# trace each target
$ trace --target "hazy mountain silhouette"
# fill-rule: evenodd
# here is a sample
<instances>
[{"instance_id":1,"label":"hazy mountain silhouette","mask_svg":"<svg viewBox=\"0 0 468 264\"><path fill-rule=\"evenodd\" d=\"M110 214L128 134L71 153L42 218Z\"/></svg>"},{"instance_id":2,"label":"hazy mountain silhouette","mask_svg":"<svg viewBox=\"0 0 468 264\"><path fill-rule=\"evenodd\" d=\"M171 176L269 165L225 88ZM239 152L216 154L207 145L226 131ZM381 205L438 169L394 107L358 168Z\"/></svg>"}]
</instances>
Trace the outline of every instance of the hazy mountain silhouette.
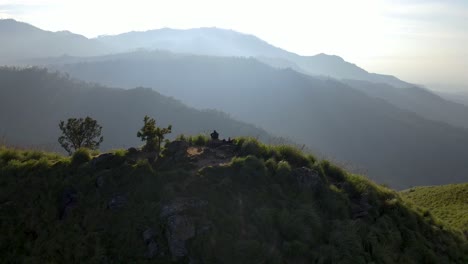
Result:
<instances>
[{"instance_id":1,"label":"hazy mountain silhouette","mask_svg":"<svg viewBox=\"0 0 468 264\"><path fill-rule=\"evenodd\" d=\"M187 53L203 55L228 56L260 57L262 61L273 66L282 67L290 67L308 74L329 76L335 78L342 78L363 80L386 83L400 87L407 87L409 84L400 80L393 76L369 73L356 65L345 61L340 57L323 54L319 54L314 56L300 56L273 46L262 40L252 35L243 34L235 31L216 28L202 28L183 30L169 29L165 29L126 33L114 36L105 36L97 38L97 40L111 47L122 51L126 50L147 49L160 49L180 53Z\"/></svg>"},{"instance_id":2,"label":"hazy mountain silhouette","mask_svg":"<svg viewBox=\"0 0 468 264\"><path fill-rule=\"evenodd\" d=\"M0 39L2 46L0 53L0 64L32 62L29 59L67 55L82 56L100 55L146 49L168 50L179 53L188 53L202 55L256 57L268 64L278 67L291 67L296 70L312 75L321 75L339 79L344 78L391 84L398 87L406 87L411 85L392 76L370 73L351 63L344 61L341 57L322 54L314 56L301 56L273 46L262 40L252 35L243 34L235 31L215 28L200 28L184 30L168 29L169 28L139 32L131 32L113 36L102 36L95 39L87 39L86 37L68 32L55 32L45 31L28 24L9 19L0 20Z\"/></svg>"},{"instance_id":3,"label":"hazy mountain silhouette","mask_svg":"<svg viewBox=\"0 0 468 264\"><path fill-rule=\"evenodd\" d=\"M63 75L55 73L49 73L44 69L31 68L20 70L9 68L0 68L0 136L11 145L44 147L56 150L60 150L57 140L60 133L58 126L59 121L72 117L84 117L88 115L97 120L103 127L104 142L101 149L128 147L141 145L141 141L135 135L143 124L143 116L148 115L154 117L160 126L173 125L173 132L170 136L171 139L180 133L196 134L209 132L216 128L221 134L221 138L232 137L242 135L257 137L267 141L274 139L263 130L251 125L234 120L226 114L215 110L198 110L188 107L175 99L169 98L147 88L139 88L127 90L112 88L89 84L71 79Z\"/></svg>"},{"instance_id":4,"label":"hazy mountain silhouette","mask_svg":"<svg viewBox=\"0 0 468 264\"><path fill-rule=\"evenodd\" d=\"M461 103L456 103L457 97L452 97L453 102L446 99L427 89L415 86L404 89L399 89L386 84L380 84L363 81L351 80L344 80L342 81L354 88L363 92L370 96L383 99L400 108L406 110L413 112L425 118L432 120L446 122L454 126L468 128L468 106L462 104L463 100L463 96L457 96Z\"/></svg>"},{"instance_id":5,"label":"hazy mountain silhouette","mask_svg":"<svg viewBox=\"0 0 468 264\"><path fill-rule=\"evenodd\" d=\"M338 81L316 78L288 69L275 69L253 59L213 57L175 54L164 52L137 52L96 58L85 62L55 65L55 69L63 70L75 77L112 86L132 87L139 86L151 87L165 94L173 96L194 107L219 109L231 114L237 119L258 125L277 135L286 136L299 143L304 143L326 155L368 170L369 176L380 182L388 183L395 187L404 188L412 185L449 183L467 181L468 170L466 166L468 137L468 132L441 122L430 121L414 113L399 108L384 100L370 96Z\"/></svg>"},{"instance_id":6,"label":"hazy mountain silhouette","mask_svg":"<svg viewBox=\"0 0 468 264\"><path fill-rule=\"evenodd\" d=\"M0 52L0 64L17 63L28 61L32 58L55 56L60 56L66 54L80 56L88 56L93 55L104 54L109 51L104 45L95 40L90 40L83 36L66 31L56 32L45 31L31 25L10 19L0 20L0 41L1 45Z\"/></svg>"}]
</instances>

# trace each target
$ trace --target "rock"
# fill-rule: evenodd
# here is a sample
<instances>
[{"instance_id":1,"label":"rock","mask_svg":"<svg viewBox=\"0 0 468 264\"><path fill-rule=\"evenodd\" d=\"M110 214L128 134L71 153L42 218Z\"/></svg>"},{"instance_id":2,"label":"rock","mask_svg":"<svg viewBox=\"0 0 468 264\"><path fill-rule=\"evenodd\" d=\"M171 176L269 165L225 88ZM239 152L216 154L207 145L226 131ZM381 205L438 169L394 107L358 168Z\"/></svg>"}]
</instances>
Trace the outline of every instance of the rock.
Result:
<instances>
[{"instance_id":1,"label":"rock","mask_svg":"<svg viewBox=\"0 0 468 264\"><path fill-rule=\"evenodd\" d=\"M143 237L144 241L147 246L147 248L146 257L151 258L155 257L158 253L158 249L159 249L158 245L155 239L156 235L156 234L152 228L147 228L143 233Z\"/></svg>"},{"instance_id":2,"label":"rock","mask_svg":"<svg viewBox=\"0 0 468 264\"><path fill-rule=\"evenodd\" d=\"M161 210L160 216L166 224L166 230L165 232L170 251L174 259L177 259L188 255L188 250L186 246L187 240L191 239L197 234L201 234L207 232L209 229L209 224L201 220L204 218L199 216L203 215L203 208L207 206L208 202L197 198L178 198L163 206Z\"/></svg>"},{"instance_id":3,"label":"rock","mask_svg":"<svg viewBox=\"0 0 468 264\"><path fill-rule=\"evenodd\" d=\"M165 218L175 214L180 213L186 210L191 209L201 208L207 205L208 204L207 202L197 198L178 198L173 201L163 206L161 210L160 216L161 218Z\"/></svg>"},{"instance_id":4,"label":"rock","mask_svg":"<svg viewBox=\"0 0 468 264\"><path fill-rule=\"evenodd\" d=\"M98 188L102 188L104 184L104 176L101 175L97 177L96 180L96 187Z\"/></svg>"},{"instance_id":5,"label":"rock","mask_svg":"<svg viewBox=\"0 0 468 264\"><path fill-rule=\"evenodd\" d=\"M90 161L90 165L95 168L100 167L104 165L109 164L113 161L114 157L114 154L110 153L104 153L94 158Z\"/></svg>"},{"instance_id":6,"label":"rock","mask_svg":"<svg viewBox=\"0 0 468 264\"><path fill-rule=\"evenodd\" d=\"M112 209L116 209L124 207L127 201L126 197L122 195L119 195L112 197L110 201L108 203L108 208L114 210Z\"/></svg>"},{"instance_id":7,"label":"rock","mask_svg":"<svg viewBox=\"0 0 468 264\"><path fill-rule=\"evenodd\" d=\"M154 239L156 234L155 233L153 229L151 228L146 229L143 233L143 238L145 242L145 243L149 243L150 241L150 240Z\"/></svg>"},{"instance_id":8,"label":"rock","mask_svg":"<svg viewBox=\"0 0 468 264\"><path fill-rule=\"evenodd\" d=\"M174 258L178 258L186 256L188 253L186 246L186 241L194 237L195 235L195 226L191 218L185 215L173 215L168 217L167 222L167 230L166 235L169 247L171 253Z\"/></svg>"},{"instance_id":9,"label":"rock","mask_svg":"<svg viewBox=\"0 0 468 264\"><path fill-rule=\"evenodd\" d=\"M301 187L306 188L310 188L314 189L321 185L323 182L319 175L317 171L311 169L306 167L302 167L300 168L294 169L292 174L295 178L297 182Z\"/></svg>"},{"instance_id":10,"label":"rock","mask_svg":"<svg viewBox=\"0 0 468 264\"><path fill-rule=\"evenodd\" d=\"M139 151L137 151L139 150L133 147L127 149L127 153L130 155L134 155L138 154Z\"/></svg>"},{"instance_id":11,"label":"rock","mask_svg":"<svg viewBox=\"0 0 468 264\"><path fill-rule=\"evenodd\" d=\"M68 187L62 193L60 201L59 214L60 219L64 219L68 214L71 209L77 205L78 201L78 194L76 190L72 187Z\"/></svg>"},{"instance_id":12,"label":"rock","mask_svg":"<svg viewBox=\"0 0 468 264\"><path fill-rule=\"evenodd\" d=\"M177 140L178 141L173 141L165 145L165 153L172 161L176 161L176 162L184 160L187 156L187 149L189 148L189 144L185 141Z\"/></svg>"},{"instance_id":13,"label":"rock","mask_svg":"<svg viewBox=\"0 0 468 264\"><path fill-rule=\"evenodd\" d=\"M185 141L181 140L178 140L170 142L165 146L166 150L170 153L173 153L181 151L186 151L189 146L189 144Z\"/></svg>"},{"instance_id":14,"label":"rock","mask_svg":"<svg viewBox=\"0 0 468 264\"><path fill-rule=\"evenodd\" d=\"M147 250L146 257L148 258L152 258L158 255L159 248L156 242L157 241L151 240L147 245Z\"/></svg>"}]
</instances>

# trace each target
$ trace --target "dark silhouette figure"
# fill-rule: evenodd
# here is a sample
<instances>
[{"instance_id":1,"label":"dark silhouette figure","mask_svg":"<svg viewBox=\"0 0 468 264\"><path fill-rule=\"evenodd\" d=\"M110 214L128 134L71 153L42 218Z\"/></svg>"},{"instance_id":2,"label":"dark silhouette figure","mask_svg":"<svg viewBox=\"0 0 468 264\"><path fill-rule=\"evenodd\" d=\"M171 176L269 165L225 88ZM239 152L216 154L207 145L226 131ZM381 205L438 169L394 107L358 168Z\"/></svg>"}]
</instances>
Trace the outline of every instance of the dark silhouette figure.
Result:
<instances>
[{"instance_id":1,"label":"dark silhouette figure","mask_svg":"<svg viewBox=\"0 0 468 264\"><path fill-rule=\"evenodd\" d=\"M209 134L211 135L211 139L214 140L218 140L219 138L219 133L215 130L214 129L213 133Z\"/></svg>"}]
</instances>

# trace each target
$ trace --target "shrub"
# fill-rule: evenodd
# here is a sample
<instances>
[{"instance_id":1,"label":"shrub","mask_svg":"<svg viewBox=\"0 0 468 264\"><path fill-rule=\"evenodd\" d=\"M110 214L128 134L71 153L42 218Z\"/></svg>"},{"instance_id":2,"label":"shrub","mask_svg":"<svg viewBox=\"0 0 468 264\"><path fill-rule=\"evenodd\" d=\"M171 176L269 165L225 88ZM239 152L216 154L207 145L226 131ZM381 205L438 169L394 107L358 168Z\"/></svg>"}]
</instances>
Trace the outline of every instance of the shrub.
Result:
<instances>
[{"instance_id":1,"label":"shrub","mask_svg":"<svg viewBox=\"0 0 468 264\"><path fill-rule=\"evenodd\" d=\"M72 156L71 160L73 165L80 165L82 164L90 161L92 157L91 156L90 150L85 148L79 148L79 149L75 151L75 152Z\"/></svg>"},{"instance_id":2,"label":"shrub","mask_svg":"<svg viewBox=\"0 0 468 264\"><path fill-rule=\"evenodd\" d=\"M241 154L242 156L253 155L257 157L262 157L266 156L267 152L265 145L264 145L257 140L253 138L249 138L245 140L244 140L241 146Z\"/></svg>"},{"instance_id":3,"label":"shrub","mask_svg":"<svg viewBox=\"0 0 468 264\"><path fill-rule=\"evenodd\" d=\"M206 136L202 134L198 134L200 135L193 136L188 139L189 143L196 146L205 146L209 142L209 138Z\"/></svg>"}]
</instances>

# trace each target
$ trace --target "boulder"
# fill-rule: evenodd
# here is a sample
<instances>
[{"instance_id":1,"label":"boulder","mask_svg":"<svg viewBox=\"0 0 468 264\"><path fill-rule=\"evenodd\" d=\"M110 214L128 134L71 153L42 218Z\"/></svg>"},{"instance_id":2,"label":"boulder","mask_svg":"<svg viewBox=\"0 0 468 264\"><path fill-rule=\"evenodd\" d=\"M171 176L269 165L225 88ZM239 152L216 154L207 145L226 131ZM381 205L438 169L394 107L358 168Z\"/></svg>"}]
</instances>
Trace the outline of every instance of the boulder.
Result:
<instances>
[{"instance_id":1,"label":"boulder","mask_svg":"<svg viewBox=\"0 0 468 264\"><path fill-rule=\"evenodd\" d=\"M158 254L158 250L159 248L155 238L156 238L156 234L152 228L147 228L143 233L143 239L147 247L146 257L148 258L152 258L156 256Z\"/></svg>"},{"instance_id":2,"label":"boulder","mask_svg":"<svg viewBox=\"0 0 468 264\"><path fill-rule=\"evenodd\" d=\"M186 241L194 237L195 235L195 225L192 219L185 215L173 215L168 217L167 222L167 226L166 235L170 252L174 258L178 258L186 256L188 253L186 246Z\"/></svg>"},{"instance_id":3,"label":"boulder","mask_svg":"<svg viewBox=\"0 0 468 264\"><path fill-rule=\"evenodd\" d=\"M197 198L177 198L162 207L160 214L160 216L166 224L166 228L165 233L170 252L174 259L177 259L188 255L188 250L186 246L187 240L191 239L197 234L201 234L206 232L209 230L209 226L206 221L202 221L203 209L209 204L205 201Z\"/></svg>"},{"instance_id":4,"label":"boulder","mask_svg":"<svg viewBox=\"0 0 468 264\"><path fill-rule=\"evenodd\" d=\"M102 153L104 154L100 154L100 155L93 158L90 163L93 166L97 166L103 163L105 163L113 158L114 155L111 153Z\"/></svg>"}]
</instances>

